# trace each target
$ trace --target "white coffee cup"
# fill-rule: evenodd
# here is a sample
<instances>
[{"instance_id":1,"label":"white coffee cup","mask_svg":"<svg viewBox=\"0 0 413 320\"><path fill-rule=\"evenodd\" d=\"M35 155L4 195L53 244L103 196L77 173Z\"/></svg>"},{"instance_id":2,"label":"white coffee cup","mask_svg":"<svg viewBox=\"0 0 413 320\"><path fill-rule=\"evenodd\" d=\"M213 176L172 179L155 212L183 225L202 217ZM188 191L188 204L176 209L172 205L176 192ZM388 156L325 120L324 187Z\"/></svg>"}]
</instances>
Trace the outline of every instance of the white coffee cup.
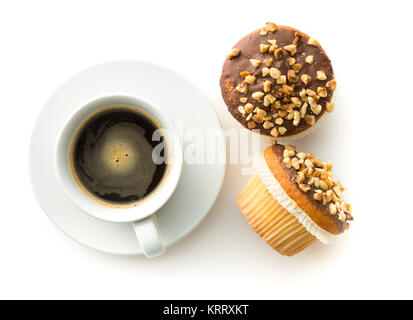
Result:
<instances>
[{"instance_id":1,"label":"white coffee cup","mask_svg":"<svg viewBox=\"0 0 413 320\"><path fill-rule=\"evenodd\" d=\"M123 94L118 94L95 98L81 106L68 118L57 139L55 147L55 171L62 188L67 195L79 208L92 217L109 222L120 223L132 223L135 233L144 253L148 257L158 256L165 251L156 217L154 213L164 205L173 193L181 176L182 166L182 149L179 136L170 122L154 105L142 98ZM86 120L103 108L110 106L119 106L121 105L136 108L137 111L149 115L159 123L163 132L164 140L167 144L168 158L167 169L161 182L149 195L134 203L134 206L122 207L117 207L104 205L89 195L81 189L76 181L71 168L70 153L76 133Z\"/></svg>"}]
</instances>

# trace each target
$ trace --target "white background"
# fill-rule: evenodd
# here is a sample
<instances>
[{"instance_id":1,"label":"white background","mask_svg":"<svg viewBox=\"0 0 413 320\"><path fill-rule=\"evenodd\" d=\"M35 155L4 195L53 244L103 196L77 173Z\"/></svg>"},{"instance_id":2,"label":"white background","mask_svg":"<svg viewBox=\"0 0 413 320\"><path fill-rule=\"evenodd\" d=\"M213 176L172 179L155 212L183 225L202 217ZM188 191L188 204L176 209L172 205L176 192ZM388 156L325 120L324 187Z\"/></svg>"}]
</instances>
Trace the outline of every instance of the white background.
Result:
<instances>
[{"instance_id":1,"label":"white background","mask_svg":"<svg viewBox=\"0 0 413 320\"><path fill-rule=\"evenodd\" d=\"M234 298L266 299L287 298L412 298L412 225L413 221L411 151L413 69L411 64L413 23L408 1L164 1L0 1L0 8L0 200L0 298ZM335 98L336 110L321 129L298 143L302 150L310 151L335 164L334 173L348 189L344 197L352 203L355 219L352 228L328 247L317 243L296 257L288 258L278 255L252 231L237 210L234 199L248 177L240 176L240 166L229 165L223 188L211 212L198 228L186 238L170 248L164 256L151 260L140 257L118 257L92 251L69 239L52 224L38 206L30 187L27 156L32 126L46 100L65 80L87 67L103 62L124 59L135 59L152 61L176 70L190 79L208 95L225 128L238 127L238 123L229 116L220 95L218 80L224 58L233 44L246 34L264 25L267 20L295 27L318 39L332 60L338 82Z\"/></svg>"}]
</instances>

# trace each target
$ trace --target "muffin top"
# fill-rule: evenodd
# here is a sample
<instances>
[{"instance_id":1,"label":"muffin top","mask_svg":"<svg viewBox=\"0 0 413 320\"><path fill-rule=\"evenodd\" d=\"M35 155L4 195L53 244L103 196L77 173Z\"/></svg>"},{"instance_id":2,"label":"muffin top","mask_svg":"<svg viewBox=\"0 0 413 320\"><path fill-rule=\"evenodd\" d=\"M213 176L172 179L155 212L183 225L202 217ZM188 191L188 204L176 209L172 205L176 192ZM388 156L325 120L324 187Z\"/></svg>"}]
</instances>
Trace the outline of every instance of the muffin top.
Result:
<instances>
[{"instance_id":1,"label":"muffin top","mask_svg":"<svg viewBox=\"0 0 413 320\"><path fill-rule=\"evenodd\" d=\"M278 26L268 22L266 27L256 30L239 41L230 52L224 64L220 81L222 95L230 113L244 126L249 129L259 129L261 134L275 137L295 135L313 126L325 112L333 112L334 106L331 101L336 85L330 59L316 40L297 30L289 27Z\"/></svg>"},{"instance_id":2,"label":"muffin top","mask_svg":"<svg viewBox=\"0 0 413 320\"><path fill-rule=\"evenodd\" d=\"M345 189L337 179L332 176L332 164L329 162L323 162L313 155L309 153L297 152L295 146L275 144L264 150L264 158L269 168L286 193L319 227L333 234L339 234L344 232L349 225L348 222L354 219L351 214L351 206L343 201L342 193Z\"/></svg>"}]
</instances>

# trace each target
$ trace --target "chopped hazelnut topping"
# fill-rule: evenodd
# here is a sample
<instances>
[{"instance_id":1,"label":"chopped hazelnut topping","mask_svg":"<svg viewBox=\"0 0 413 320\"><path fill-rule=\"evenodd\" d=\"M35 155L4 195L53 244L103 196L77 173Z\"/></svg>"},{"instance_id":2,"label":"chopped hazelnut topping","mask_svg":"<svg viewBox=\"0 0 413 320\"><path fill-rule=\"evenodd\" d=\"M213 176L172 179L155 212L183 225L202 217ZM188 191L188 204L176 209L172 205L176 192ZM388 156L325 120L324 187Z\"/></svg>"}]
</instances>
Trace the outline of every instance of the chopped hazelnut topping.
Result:
<instances>
[{"instance_id":1,"label":"chopped hazelnut topping","mask_svg":"<svg viewBox=\"0 0 413 320\"><path fill-rule=\"evenodd\" d=\"M254 108L254 107L251 103L247 103L244 107L245 111L248 113L249 113L253 112Z\"/></svg>"},{"instance_id":2,"label":"chopped hazelnut topping","mask_svg":"<svg viewBox=\"0 0 413 320\"><path fill-rule=\"evenodd\" d=\"M313 198L314 196L314 199L318 201L322 201L322 193L314 193Z\"/></svg>"},{"instance_id":3,"label":"chopped hazelnut topping","mask_svg":"<svg viewBox=\"0 0 413 320\"><path fill-rule=\"evenodd\" d=\"M247 124L247 126L249 129L253 129L256 128L257 124L253 121L249 121Z\"/></svg>"},{"instance_id":4,"label":"chopped hazelnut topping","mask_svg":"<svg viewBox=\"0 0 413 320\"><path fill-rule=\"evenodd\" d=\"M295 64L296 60L294 58L290 57L287 59L287 61L290 65L291 66Z\"/></svg>"},{"instance_id":5,"label":"chopped hazelnut topping","mask_svg":"<svg viewBox=\"0 0 413 320\"><path fill-rule=\"evenodd\" d=\"M308 102L309 104L312 108L316 106L317 104L316 99L313 97L308 97Z\"/></svg>"},{"instance_id":6,"label":"chopped hazelnut topping","mask_svg":"<svg viewBox=\"0 0 413 320\"><path fill-rule=\"evenodd\" d=\"M264 98L264 103L263 101L264 106L268 107L269 106L273 103L274 103L276 98L270 94L267 94Z\"/></svg>"},{"instance_id":7,"label":"chopped hazelnut topping","mask_svg":"<svg viewBox=\"0 0 413 320\"><path fill-rule=\"evenodd\" d=\"M258 101L259 100L264 96L264 93L262 92L254 92L252 95L252 97L253 99Z\"/></svg>"},{"instance_id":8,"label":"chopped hazelnut topping","mask_svg":"<svg viewBox=\"0 0 413 320\"><path fill-rule=\"evenodd\" d=\"M293 156L294 156L296 151L296 147L292 145L286 145L285 148L286 149L290 151L290 155Z\"/></svg>"},{"instance_id":9,"label":"chopped hazelnut topping","mask_svg":"<svg viewBox=\"0 0 413 320\"><path fill-rule=\"evenodd\" d=\"M267 35L268 31L266 27L264 28L262 28L260 32L260 35L264 36Z\"/></svg>"},{"instance_id":10,"label":"chopped hazelnut topping","mask_svg":"<svg viewBox=\"0 0 413 320\"><path fill-rule=\"evenodd\" d=\"M335 90L336 88L336 80L331 80L327 82L326 87L331 90Z\"/></svg>"},{"instance_id":11,"label":"chopped hazelnut topping","mask_svg":"<svg viewBox=\"0 0 413 320\"><path fill-rule=\"evenodd\" d=\"M255 114L255 116L254 114L252 118L255 122L259 123L263 123L264 121L263 117L261 115Z\"/></svg>"},{"instance_id":12,"label":"chopped hazelnut topping","mask_svg":"<svg viewBox=\"0 0 413 320\"><path fill-rule=\"evenodd\" d=\"M303 74L301 77L301 81L303 82L305 86L308 86L310 84L311 80L311 76L310 76L307 74Z\"/></svg>"},{"instance_id":13,"label":"chopped hazelnut topping","mask_svg":"<svg viewBox=\"0 0 413 320\"><path fill-rule=\"evenodd\" d=\"M301 37L302 39L301 35L300 35L296 32L295 36L296 35L293 41L293 45L298 46L301 41Z\"/></svg>"},{"instance_id":14,"label":"chopped hazelnut topping","mask_svg":"<svg viewBox=\"0 0 413 320\"><path fill-rule=\"evenodd\" d=\"M297 172L303 169L303 160L301 160L296 157L292 158L292 166Z\"/></svg>"},{"instance_id":15,"label":"chopped hazelnut topping","mask_svg":"<svg viewBox=\"0 0 413 320\"><path fill-rule=\"evenodd\" d=\"M292 167L291 160L290 158L284 158L283 161L284 165L288 168L291 168Z\"/></svg>"},{"instance_id":16,"label":"chopped hazelnut topping","mask_svg":"<svg viewBox=\"0 0 413 320\"><path fill-rule=\"evenodd\" d=\"M298 77L294 71L295 70L289 70L287 76L289 82L294 83L298 81Z\"/></svg>"},{"instance_id":17,"label":"chopped hazelnut topping","mask_svg":"<svg viewBox=\"0 0 413 320\"><path fill-rule=\"evenodd\" d=\"M296 46L292 44L293 45L288 45L283 48L288 51L289 53L290 51L291 56L294 56L295 55L297 51L297 47Z\"/></svg>"},{"instance_id":18,"label":"chopped hazelnut topping","mask_svg":"<svg viewBox=\"0 0 413 320\"><path fill-rule=\"evenodd\" d=\"M300 113L301 118L304 118L306 114L308 105L309 104L305 103L301 106Z\"/></svg>"},{"instance_id":19,"label":"chopped hazelnut topping","mask_svg":"<svg viewBox=\"0 0 413 320\"><path fill-rule=\"evenodd\" d=\"M317 40L311 37L310 38L308 41L308 44L312 46L318 46L318 44Z\"/></svg>"},{"instance_id":20,"label":"chopped hazelnut topping","mask_svg":"<svg viewBox=\"0 0 413 320\"><path fill-rule=\"evenodd\" d=\"M280 117L276 119L275 122L277 125L282 125L284 121L283 122L283 118Z\"/></svg>"},{"instance_id":21,"label":"chopped hazelnut topping","mask_svg":"<svg viewBox=\"0 0 413 320\"><path fill-rule=\"evenodd\" d=\"M251 72L247 71L242 71L244 72L240 72L240 76L243 77L247 77L245 76L251 75Z\"/></svg>"},{"instance_id":22,"label":"chopped hazelnut topping","mask_svg":"<svg viewBox=\"0 0 413 320\"><path fill-rule=\"evenodd\" d=\"M313 162L309 159L305 159L304 161L304 165L307 167L311 167L311 169L314 165Z\"/></svg>"},{"instance_id":23,"label":"chopped hazelnut topping","mask_svg":"<svg viewBox=\"0 0 413 320\"><path fill-rule=\"evenodd\" d=\"M301 99L300 99L297 97L293 97L292 96L291 101L294 105L296 107L300 107L302 103Z\"/></svg>"},{"instance_id":24,"label":"chopped hazelnut topping","mask_svg":"<svg viewBox=\"0 0 413 320\"><path fill-rule=\"evenodd\" d=\"M272 105L273 112L275 113L274 116L278 115L277 114L277 110L281 108L281 103L280 101L276 101L275 97L274 100L274 101Z\"/></svg>"},{"instance_id":25,"label":"chopped hazelnut topping","mask_svg":"<svg viewBox=\"0 0 413 320\"><path fill-rule=\"evenodd\" d=\"M241 114L245 116L246 113L245 110L244 106L240 105L238 108L238 110Z\"/></svg>"},{"instance_id":26,"label":"chopped hazelnut topping","mask_svg":"<svg viewBox=\"0 0 413 320\"><path fill-rule=\"evenodd\" d=\"M343 211L339 211L338 216L339 220L343 222L345 222L347 218L347 216Z\"/></svg>"},{"instance_id":27,"label":"chopped hazelnut topping","mask_svg":"<svg viewBox=\"0 0 413 320\"><path fill-rule=\"evenodd\" d=\"M249 84L254 84L256 80L256 77L251 75L249 75L245 77L245 82Z\"/></svg>"},{"instance_id":28,"label":"chopped hazelnut topping","mask_svg":"<svg viewBox=\"0 0 413 320\"><path fill-rule=\"evenodd\" d=\"M274 127L274 123L273 123L269 121L265 121L263 125L264 130L265 129L269 129Z\"/></svg>"},{"instance_id":29,"label":"chopped hazelnut topping","mask_svg":"<svg viewBox=\"0 0 413 320\"><path fill-rule=\"evenodd\" d=\"M293 124L294 126L298 126L298 123L299 125L301 119L300 112L295 110L293 113L294 114L294 118L292 119L294 119Z\"/></svg>"},{"instance_id":30,"label":"chopped hazelnut topping","mask_svg":"<svg viewBox=\"0 0 413 320\"><path fill-rule=\"evenodd\" d=\"M235 88L238 92L246 94L248 92L247 83L243 82L239 84L238 84L236 88Z\"/></svg>"},{"instance_id":31,"label":"chopped hazelnut topping","mask_svg":"<svg viewBox=\"0 0 413 320\"><path fill-rule=\"evenodd\" d=\"M229 58L230 60L234 58L235 57L236 57L240 54L240 50L236 48L235 48L231 49L231 50L228 56L228 60Z\"/></svg>"},{"instance_id":32,"label":"chopped hazelnut topping","mask_svg":"<svg viewBox=\"0 0 413 320\"><path fill-rule=\"evenodd\" d=\"M301 64L297 63L295 63L292 67L292 68L295 73L299 73L302 67Z\"/></svg>"},{"instance_id":33,"label":"chopped hazelnut topping","mask_svg":"<svg viewBox=\"0 0 413 320\"><path fill-rule=\"evenodd\" d=\"M264 92L270 92L271 88L271 81L267 80L266 80L263 85L263 88Z\"/></svg>"},{"instance_id":34,"label":"chopped hazelnut topping","mask_svg":"<svg viewBox=\"0 0 413 320\"><path fill-rule=\"evenodd\" d=\"M317 89L317 93L320 97L324 98L328 96L327 89L323 87L318 87Z\"/></svg>"},{"instance_id":35,"label":"chopped hazelnut topping","mask_svg":"<svg viewBox=\"0 0 413 320\"><path fill-rule=\"evenodd\" d=\"M274 52L274 56L275 56L277 60L281 60L283 57L282 48L278 48L280 49L276 49Z\"/></svg>"},{"instance_id":36,"label":"chopped hazelnut topping","mask_svg":"<svg viewBox=\"0 0 413 320\"><path fill-rule=\"evenodd\" d=\"M288 130L284 127L279 127L278 130L280 134L281 135L285 135L285 134L287 131Z\"/></svg>"},{"instance_id":37,"label":"chopped hazelnut topping","mask_svg":"<svg viewBox=\"0 0 413 320\"><path fill-rule=\"evenodd\" d=\"M294 87L286 85L284 85L283 84L282 89L287 95L293 95L294 93Z\"/></svg>"},{"instance_id":38,"label":"chopped hazelnut topping","mask_svg":"<svg viewBox=\"0 0 413 320\"><path fill-rule=\"evenodd\" d=\"M272 137L273 136L274 137L278 137L279 133L278 135L278 131L276 127L272 129L270 133Z\"/></svg>"},{"instance_id":39,"label":"chopped hazelnut topping","mask_svg":"<svg viewBox=\"0 0 413 320\"><path fill-rule=\"evenodd\" d=\"M264 62L267 67L271 67L273 62L273 59L271 58L267 58L269 59L264 60Z\"/></svg>"},{"instance_id":40,"label":"chopped hazelnut topping","mask_svg":"<svg viewBox=\"0 0 413 320\"><path fill-rule=\"evenodd\" d=\"M329 188L328 187L327 183L322 180L320 180L319 183L319 187L324 191L325 191Z\"/></svg>"},{"instance_id":41,"label":"chopped hazelnut topping","mask_svg":"<svg viewBox=\"0 0 413 320\"><path fill-rule=\"evenodd\" d=\"M315 117L312 115L306 115L304 118L305 121L308 125L313 126L315 123Z\"/></svg>"},{"instance_id":42,"label":"chopped hazelnut topping","mask_svg":"<svg viewBox=\"0 0 413 320\"><path fill-rule=\"evenodd\" d=\"M326 199L327 203L333 201L333 197L334 195L333 191L329 189L329 190L326 191ZM330 187L333 185L329 183L327 183L329 186Z\"/></svg>"},{"instance_id":43,"label":"chopped hazelnut topping","mask_svg":"<svg viewBox=\"0 0 413 320\"><path fill-rule=\"evenodd\" d=\"M288 120L293 120L294 116L294 112L292 110L290 111L289 112L286 118Z\"/></svg>"},{"instance_id":44,"label":"chopped hazelnut topping","mask_svg":"<svg viewBox=\"0 0 413 320\"><path fill-rule=\"evenodd\" d=\"M305 62L309 64L313 64L314 60L314 56L312 55L310 55L305 58Z\"/></svg>"},{"instance_id":45,"label":"chopped hazelnut topping","mask_svg":"<svg viewBox=\"0 0 413 320\"><path fill-rule=\"evenodd\" d=\"M340 188L337 186L336 185L333 189L334 192L337 196L338 197L340 198L342 196Z\"/></svg>"},{"instance_id":46,"label":"chopped hazelnut topping","mask_svg":"<svg viewBox=\"0 0 413 320\"><path fill-rule=\"evenodd\" d=\"M317 115L322 111L322 106L319 104L318 104L313 107L312 105L311 108L312 112Z\"/></svg>"},{"instance_id":47,"label":"chopped hazelnut topping","mask_svg":"<svg viewBox=\"0 0 413 320\"><path fill-rule=\"evenodd\" d=\"M277 27L276 24L275 24L271 22L267 22L266 27L267 25L267 30L271 32L272 32L276 31Z\"/></svg>"},{"instance_id":48,"label":"chopped hazelnut topping","mask_svg":"<svg viewBox=\"0 0 413 320\"><path fill-rule=\"evenodd\" d=\"M296 182L300 184L304 182L306 177L305 176L303 172L298 172L296 180Z\"/></svg>"},{"instance_id":49,"label":"chopped hazelnut topping","mask_svg":"<svg viewBox=\"0 0 413 320\"><path fill-rule=\"evenodd\" d=\"M303 152L300 152L296 154L297 158L301 160L305 160L307 156L307 154Z\"/></svg>"},{"instance_id":50,"label":"chopped hazelnut topping","mask_svg":"<svg viewBox=\"0 0 413 320\"><path fill-rule=\"evenodd\" d=\"M263 69L262 67L261 74L262 72L262 77L265 77L269 75L270 73L270 69L266 67L264 67Z\"/></svg>"},{"instance_id":51,"label":"chopped hazelnut topping","mask_svg":"<svg viewBox=\"0 0 413 320\"><path fill-rule=\"evenodd\" d=\"M327 194L325 193L323 193L322 196L322 203L324 206L328 204Z\"/></svg>"},{"instance_id":52,"label":"chopped hazelnut topping","mask_svg":"<svg viewBox=\"0 0 413 320\"><path fill-rule=\"evenodd\" d=\"M295 151L294 150L285 148L283 152L283 157L285 158L294 157L295 153Z\"/></svg>"},{"instance_id":53,"label":"chopped hazelnut topping","mask_svg":"<svg viewBox=\"0 0 413 320\"><path fill-rule=\"evenodd\" d=\"M276 49L278 49L277 41L275 40L273 40L269 39L268 42L270 43L269 52L269 53L273 53Z\"/></svg>"},{"instance_id":54,"label":"chopped hazelnut topping","mask_svg":"<svg viewBox=\"0 0 413 320\"><path fill-rule=\"evenodd\" d=\"M324 169L328 171L331 171L333 167L333 164L330 162L325 162L323 166Z\"/></svg>"},{"instance_id":55,"label":"chopped hazelnut topping","mask_svg":"<svg viewBox=\"0 0 413 320\"><path fill-rule=\"evenodd\" d=\"M270 76L274 79L278 79L281 75L281 73L279 69L272 67L270 70Z\"/></svg>"},{"instance_id":56,"label":"chopped hazelnut topping","mask_svg":"<svg viewBox=\"0 0 413 320\"><path fill-rule=\"evenodd\" d=\"M335 107L334 103L326 103L326 111L329 112L329 113L334 111Z\"/></svg>"},{"instance_id":57,"label":"chopped hazelnut topping","mask_svg":"<svg viewBox=\"0 0 413 320\"><path fill-rule=\"evenodd\" d=\"M261 63L261 61L256 59L251 59L249 60L251 64L251 65L255 67L255 68L259 67L259 66Z\"/></svg>"},{"instance_id":58,"label":"chopped hazelnut topping","mask_svg":"<svg viewBox=\"0 0 413 320\"><path fill-rule=\"evenodd\" d=\"M249 98L243 97L241 97L240 100L241 103L247 103L248 99Z\"/></svg>"},{"instance_id":59,"label":"chopped hazelnut topping","mask_svg":"<svg viewBox=\"0 0 413 320\"><path fill-rule=\"evenodd\" d=\"M317 95L315 91L310 89L306 89L306 94L310 97L315 97Z\"/></svg>"},{"instance_id":60,"label":"chopped hazelnut topping","mask_svg":"<svg viewBox=\"0 0 413 320\"><path fill-rule=\"evenodd\" d=\"M322 81L327 80L327 77L324 71L317 71L317 77L316 77L317 79Z\"/></svg>"},{"instance_id":61,"label":"chopped hazelnut topping","mask_svg":"<svg viewBox=\"0 0 413 320\"><path fill-rule=\"evenodd\" d=\"M266 44L260 44L260 52L263 53L267 52L269 49L270 45Z\"/></svg>"},{"instance_id":62,"label":"chopped hazelnut topping","mask_svg":"<svg viewBox=\"0 0 413 320\"><path fill-rule=\"evenodd\" d=\"M312 188L308 185L306 184L298 184L299 187L302 191L307 192Z\"/></svg>"}]
</instances>

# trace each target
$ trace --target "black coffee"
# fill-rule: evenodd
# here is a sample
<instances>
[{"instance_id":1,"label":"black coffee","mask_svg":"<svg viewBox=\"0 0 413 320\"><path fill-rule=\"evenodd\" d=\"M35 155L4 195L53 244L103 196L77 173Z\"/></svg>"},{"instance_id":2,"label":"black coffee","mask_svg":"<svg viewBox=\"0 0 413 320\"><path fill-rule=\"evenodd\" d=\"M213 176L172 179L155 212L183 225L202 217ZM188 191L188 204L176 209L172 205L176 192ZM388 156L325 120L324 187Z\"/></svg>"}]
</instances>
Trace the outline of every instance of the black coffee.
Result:
<instances>
[{"instance_id":1,"label":"black coffee","mask_svg":"<svg viewBox=\"0 0 413 320\"><path fill-rule=\"evenodd\" d=\"M80 183L87 191L106 202L126 204L136 202L151 193L161 181L166 171L166 163L155 164L152 158L153 148L162 141L152 141L152 135L159 127L148 117L127 107L113 107L108 110L100 112L88 120L79 131L73 147L72 156L73 169Z\"/></svg>"}]
</instances>

